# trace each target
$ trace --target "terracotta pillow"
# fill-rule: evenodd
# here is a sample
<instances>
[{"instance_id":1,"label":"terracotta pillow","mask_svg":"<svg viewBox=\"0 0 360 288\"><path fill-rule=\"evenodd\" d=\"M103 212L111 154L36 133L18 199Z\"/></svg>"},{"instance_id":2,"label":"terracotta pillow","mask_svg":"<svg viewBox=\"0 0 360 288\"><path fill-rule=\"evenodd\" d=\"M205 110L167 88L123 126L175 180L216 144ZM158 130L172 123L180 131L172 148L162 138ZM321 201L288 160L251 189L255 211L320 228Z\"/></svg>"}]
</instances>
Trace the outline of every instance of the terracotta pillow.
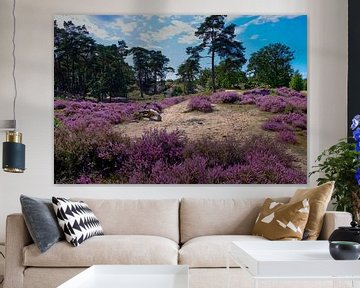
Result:
<instances>
[{"instance_id":1,"label":"terracotta pillow","mask_svg":"<svg viewBox=\"0 0 360 288\"><path fill-rule=\"evenodd\" d=\"M301 240L302 238L309 214L309 204L307 199L295 203L287 204L276 202L269 198L265 200L265 201L260 211L252 232L253 235L262 236L270 240Z\"/></svg>"},{"instance_id":2,"label":"terracotta pillow","mask_svg":"<svg viewBox=\"0 0 360 288\"><path fill-rule=\"evenodd\" d=\"M304 240L316 240L320 233L322 228L324 215L331 198L334 187L334 180L323 184L314 188L306 189L298 189L294 195L291 199L289 203L294 203L300 201L304 199L309 199L310 211L307 225L305 226Z\"/></svg>"}]
</instances>

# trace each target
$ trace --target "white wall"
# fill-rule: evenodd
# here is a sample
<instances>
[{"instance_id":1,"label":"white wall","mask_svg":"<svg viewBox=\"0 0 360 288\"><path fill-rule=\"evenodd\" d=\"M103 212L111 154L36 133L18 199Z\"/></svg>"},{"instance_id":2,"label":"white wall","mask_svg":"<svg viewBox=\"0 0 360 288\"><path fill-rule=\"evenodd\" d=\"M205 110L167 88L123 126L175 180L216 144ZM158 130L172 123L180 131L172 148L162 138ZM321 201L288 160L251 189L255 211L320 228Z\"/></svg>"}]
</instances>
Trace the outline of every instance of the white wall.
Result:
<instances>
[{"instance_id":1,"label":"white wall","mask_svg":"<svg viewBox=\"0 0 360 288\"><path fill-rule=\"evenodd\" d=\"M313 161L320 151L346 135L346 117L347 25L347 1L331 0L174 0L63 0L55 1L33 0L17 0L17 75L19 95L18 102L18 122L23 133L27 151L27 171L22 176L0 172L0 242L4 240L6 215L10 213L20 211L19 198L20 193L40 197L48 197L55 195L67 197L76 196L99 198L138 198L201 197L258 197L291 195L298 186L290 185L221 185L217 186L203 185L161 185L107 185L99 186L53 185L53 178L53 40L53 15L62 13L83 14L138 14L142 13L191 14L199 13L234 14L307 14L309 19L309 93L310 97L309 145L309 167L313 165ZM11 104L13 92L11 76L11 33L12 29L11 0L1 0L0 8L0 119L11 119ZM310 185L315 184L312 178ZM4 134L0 135L3 142Z\"/></svg>"}]
</instances>

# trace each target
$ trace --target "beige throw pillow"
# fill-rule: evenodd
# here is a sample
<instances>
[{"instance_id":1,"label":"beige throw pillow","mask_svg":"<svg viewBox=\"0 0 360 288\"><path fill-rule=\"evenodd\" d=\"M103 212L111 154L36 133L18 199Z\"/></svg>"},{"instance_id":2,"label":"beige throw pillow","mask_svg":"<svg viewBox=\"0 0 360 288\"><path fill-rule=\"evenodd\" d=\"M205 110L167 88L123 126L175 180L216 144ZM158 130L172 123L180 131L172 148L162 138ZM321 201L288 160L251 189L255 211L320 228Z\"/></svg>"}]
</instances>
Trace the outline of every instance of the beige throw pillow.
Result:
<instances>
[{"instance_id":1,"label":"beige throw pillow","mask_svg":"<svg viewBox=\"0 0 360 288\"><path fill-rule=\"evenodd\" d=\"M294 203L300 201L304 199L309 199L310 211L308 221L306 227L305 226L304 240L316 240L320 233L322 228L324 215L331 198L334 187L334 180L323 184L314 188L306 189L298 189L294 195L291 199L289 203Z\"/></svg>"},{"instance_id":2,"label":"beige throw pillow","mask_svg":"<svg viewBox=\"0 0 360 288\"><path fill-rule=\"evenodd\" d=\"M295 203L287 204L276 202L269 198L265 200L265 201L260 211L252 232L253 235L262 236L270 240L301 240L309 215L309 204L307 199Z\"/></svg>"}]
</instances>

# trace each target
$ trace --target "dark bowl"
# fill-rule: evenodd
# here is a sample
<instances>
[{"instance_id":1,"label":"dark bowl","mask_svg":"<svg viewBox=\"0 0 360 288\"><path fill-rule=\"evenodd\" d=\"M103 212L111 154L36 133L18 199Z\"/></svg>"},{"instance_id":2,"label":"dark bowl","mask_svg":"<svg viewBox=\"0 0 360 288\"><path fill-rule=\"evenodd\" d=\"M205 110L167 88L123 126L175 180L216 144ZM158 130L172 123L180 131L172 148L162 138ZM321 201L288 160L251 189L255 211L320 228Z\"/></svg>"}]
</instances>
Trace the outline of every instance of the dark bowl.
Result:
<instances>
[{"instance_id":1,"label":"dark bowl","mask_svg":"<svg viewBox=\"0 0 360 288\"><path fill-rule=\"evenodd\" d=\"M360 256L360 244L356 242L340 241L332 241L329 246L329 250L332 257L336 260L358 260Z\"/></svg>"}]
</instances>

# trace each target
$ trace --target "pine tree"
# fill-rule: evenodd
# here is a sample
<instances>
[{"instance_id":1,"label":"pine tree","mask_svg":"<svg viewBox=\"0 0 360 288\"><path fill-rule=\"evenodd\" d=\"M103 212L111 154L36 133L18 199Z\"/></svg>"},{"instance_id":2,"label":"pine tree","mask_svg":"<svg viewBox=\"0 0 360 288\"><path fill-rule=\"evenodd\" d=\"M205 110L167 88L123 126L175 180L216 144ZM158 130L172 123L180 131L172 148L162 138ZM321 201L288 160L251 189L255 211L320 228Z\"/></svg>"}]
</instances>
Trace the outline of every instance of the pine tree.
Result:
<instances>
[{"instance_id":1,"label":"pine tree","mask_svg":"<svg viewBox=\"0 0 360 288\"><path fill-rule=\"evenodd\" d=\"M205 21L200 25L195 33L195 36L199 37L202 42L198 47L202 50L207 48L207 52L211 60L211 70L212 90L216 92L216 83L215 60L216 55L220 57L220 59L228 61L234 67L240 68L246 61L244 54L245 49L240 41L235 40L236 35L235 32L235 25L231 24L225 27L225 21L226 15L212 15L205 18Z\"/></svg>"},{"instance_id":2,"label":"pine tree","mask_svg":"<svg viewBox=\"0 0 360 288\"><path fill-rule=\"evenodd\" d=\"M199 49L196 47L189 47L186 49L186 53L190 56L178 67L178 74L181 78L182 82L184 82L185 90L186 94L191 94L195 92L194 85L196 78L200 72L201 67L199 62L200 60Z\"/></svg>"}]
</instances>

